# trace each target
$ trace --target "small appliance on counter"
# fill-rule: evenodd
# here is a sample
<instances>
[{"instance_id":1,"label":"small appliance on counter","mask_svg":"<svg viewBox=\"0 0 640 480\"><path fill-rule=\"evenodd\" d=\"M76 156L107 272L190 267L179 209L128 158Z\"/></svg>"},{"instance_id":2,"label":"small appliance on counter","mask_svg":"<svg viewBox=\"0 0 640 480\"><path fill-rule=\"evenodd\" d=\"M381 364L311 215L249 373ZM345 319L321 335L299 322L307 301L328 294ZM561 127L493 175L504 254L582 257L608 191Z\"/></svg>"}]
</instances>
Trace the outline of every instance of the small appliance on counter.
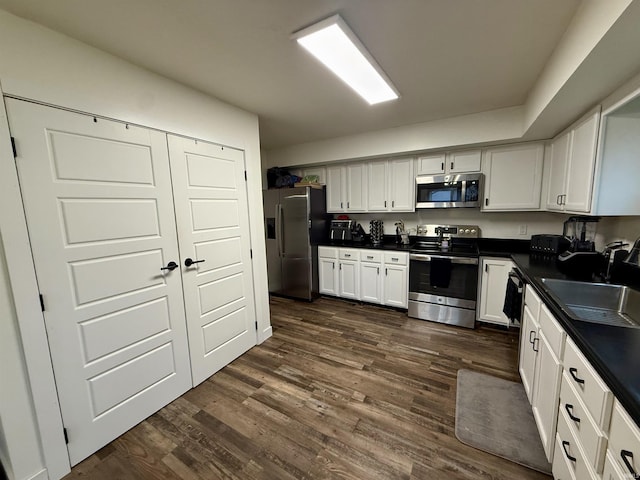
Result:
<instances>
[{"instance_id":1,"label":"small appliance on counter","mask_svg":"<svg viewBox=\"0 0 640 480\"><path fill-rule=\"evenodd\" d=\"M563 235L543 234L536 235L532 235L531 239L530 248L531 252L553 255L556 255L567 250L570 245L570 240Z\"/></svg>"},{"instance_id":2,"label":"small appliance on counter","mask_svg":"<svg viewBox=\"0 0 640 480\"><path fill-rule=\"evenodd\" d=\"M370 220L370 236L372 245L379 246L383 244L383 237L384 233L383 222L382 220Z\"/></svg>"},{"instance_id":3,"label":"small appliance on counter","mask_svg":"<svg viewBox=\"0 0 640 480\"><path fill-rule=\"evenodd\" d=\"M557 260L559 269L570 276L587 279L591 279L592 275L600 269L602 264L602 259L601 254L595 250L595 245L596 225L600 217L586 216L573 216L564 222L563 231L563 235L568 239L569 243L568 249L558 255Z\"/></svg>"},{"instance_id":4,"label":"small appliance on counter","mask_svg":"<svg viewBox=\"0 0 640 480\"><path fill-rule=\"evenodd\" d=\"M401 220L395 223L396 229L396 243L403 245L409 245L410 241L409 240L409 233L405 229L404 222Z\"/></svg>"},{"instance_id":5,"label":"small appliance on counter","mask_svg":"<svg viewBox=\"0 0 640 480\"><path fill-rule=\"evenodd\" d=\"M330 241L353 241L353 232L356 227L356 222L350 219L346 220L338 219L340 220L331 220L330 229Z\"/></svg>"}]
</instances>

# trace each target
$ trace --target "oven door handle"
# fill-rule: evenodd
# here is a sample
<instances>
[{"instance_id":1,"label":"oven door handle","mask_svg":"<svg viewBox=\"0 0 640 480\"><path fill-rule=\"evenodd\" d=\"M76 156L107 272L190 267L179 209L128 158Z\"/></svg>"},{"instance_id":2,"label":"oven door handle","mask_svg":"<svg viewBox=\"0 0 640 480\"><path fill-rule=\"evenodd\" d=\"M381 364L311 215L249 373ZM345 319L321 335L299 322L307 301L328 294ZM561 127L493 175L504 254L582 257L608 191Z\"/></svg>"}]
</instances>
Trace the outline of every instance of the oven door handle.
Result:
<instances>
[{"instance_id":1,"label":"oven door handle","mask_svg":"<svg viewBox=\"0 0 640 480\"><path fill-rule=\"evenodd\" d=\"M450 259L452 264L478 265L478 258L459 257L451 256L436 255L416 254L412 253L409 257L411 261L412 260L424 262L429 262L433 259Z\"/></svg>"}]
</instances>

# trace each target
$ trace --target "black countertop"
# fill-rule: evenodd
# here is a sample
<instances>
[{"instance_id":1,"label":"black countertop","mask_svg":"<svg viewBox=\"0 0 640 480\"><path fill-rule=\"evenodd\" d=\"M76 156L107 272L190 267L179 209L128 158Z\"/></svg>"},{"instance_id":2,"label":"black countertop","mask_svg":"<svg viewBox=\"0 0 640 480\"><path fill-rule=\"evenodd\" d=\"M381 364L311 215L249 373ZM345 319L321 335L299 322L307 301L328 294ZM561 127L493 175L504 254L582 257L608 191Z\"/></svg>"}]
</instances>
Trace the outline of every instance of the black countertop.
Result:
<instances>
[{"instance_id":1,"label":"black countertop","mask_svg":"<svg viewBox=\"0 0 640 480\"><path fill-rule=\"evenodd\" d=\"M574 320L565 312L545 290L540 278L572 279L558 270L554 257L516 253L511 256L525 279L532 287L561 324L569 336L575 343L635 422L640 426L640 329L614 326Z\"/></svg>"}]
</instances>

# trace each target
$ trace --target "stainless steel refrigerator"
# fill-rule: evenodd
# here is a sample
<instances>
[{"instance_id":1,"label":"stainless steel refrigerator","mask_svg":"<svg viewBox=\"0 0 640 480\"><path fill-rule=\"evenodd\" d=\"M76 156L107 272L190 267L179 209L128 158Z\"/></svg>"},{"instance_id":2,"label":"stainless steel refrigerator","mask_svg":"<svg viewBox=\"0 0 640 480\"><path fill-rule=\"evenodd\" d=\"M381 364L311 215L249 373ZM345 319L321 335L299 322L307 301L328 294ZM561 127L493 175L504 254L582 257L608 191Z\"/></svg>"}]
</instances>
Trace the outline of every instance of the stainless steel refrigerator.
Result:
<instances>
[{"instance_id":1,"label":"stainless steel refrigerator","mask_svg":"<svg viewBox=\"0 0 640 480\"><path fill-rule=\"evenodd\" d=\"M269 292L276 294L310 301L318 295L318 244L325 240L328 234L329 218L326 213L325 188L297 187L265 190L263 196L264 206Z\"/></svg>"}]
</instances>

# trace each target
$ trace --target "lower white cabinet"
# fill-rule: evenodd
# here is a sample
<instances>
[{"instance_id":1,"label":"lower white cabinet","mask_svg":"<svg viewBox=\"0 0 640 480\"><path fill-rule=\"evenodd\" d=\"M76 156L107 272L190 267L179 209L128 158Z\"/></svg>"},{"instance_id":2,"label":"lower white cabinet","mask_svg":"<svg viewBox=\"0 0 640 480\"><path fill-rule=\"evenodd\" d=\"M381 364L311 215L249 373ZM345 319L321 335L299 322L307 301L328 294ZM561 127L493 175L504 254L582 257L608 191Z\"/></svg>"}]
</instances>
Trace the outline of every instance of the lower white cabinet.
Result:
<instances>
[{"instance_id":1,"label":"lower white cabinet","mask_svg":"<svg viewBox=\"0 0 640 480\"><path fill-rule=\"evenodd\" d=\"M640 478L640 430L633 420L629 416L619 402L615 401L609 431L609 439L607 457L611 464L609 467L609 474L605 464L605 479Z\"/></svg>"},{"instance_id":2,"label":"lower white cabinet","mask_svg":"<svg viewBox=\"0 0 640 480\"><path fill-rule=\"evenodd\" d=\"M514 265L511 260L502 258L482 257L480 260L481 275L479 285L479 303L477 313L477 319L481 321L508 326L510 322L503 312L504 301L509 272L510 272Z\"/></svg>"},{"instance_id":3,"label":"lower white cabinet","mask_svg":"<svg viewBox=\"0 0 640 480\"><path fill-rule=\"evenodd\" d=\"M335 247L319 247L319 290L321 294L333 295L339 297L402 308L408 308L408 252L383 252L378 250Z\"/></svg>"},{"instance_id":4,"label":"lower white cabinet","mask_svg":"<svg viewBox=\"0 0 640 480\"><path fill-rule=\"evenodd\" d=\"M539 325L536 317L531 311L528 305L525 304L521 326L519 360L519 370L525 391L530 402L533 402L533 391L536 369L536 361L537 355L536 348L536 339L538 335Z\"/></svg>"}]
</instances>

